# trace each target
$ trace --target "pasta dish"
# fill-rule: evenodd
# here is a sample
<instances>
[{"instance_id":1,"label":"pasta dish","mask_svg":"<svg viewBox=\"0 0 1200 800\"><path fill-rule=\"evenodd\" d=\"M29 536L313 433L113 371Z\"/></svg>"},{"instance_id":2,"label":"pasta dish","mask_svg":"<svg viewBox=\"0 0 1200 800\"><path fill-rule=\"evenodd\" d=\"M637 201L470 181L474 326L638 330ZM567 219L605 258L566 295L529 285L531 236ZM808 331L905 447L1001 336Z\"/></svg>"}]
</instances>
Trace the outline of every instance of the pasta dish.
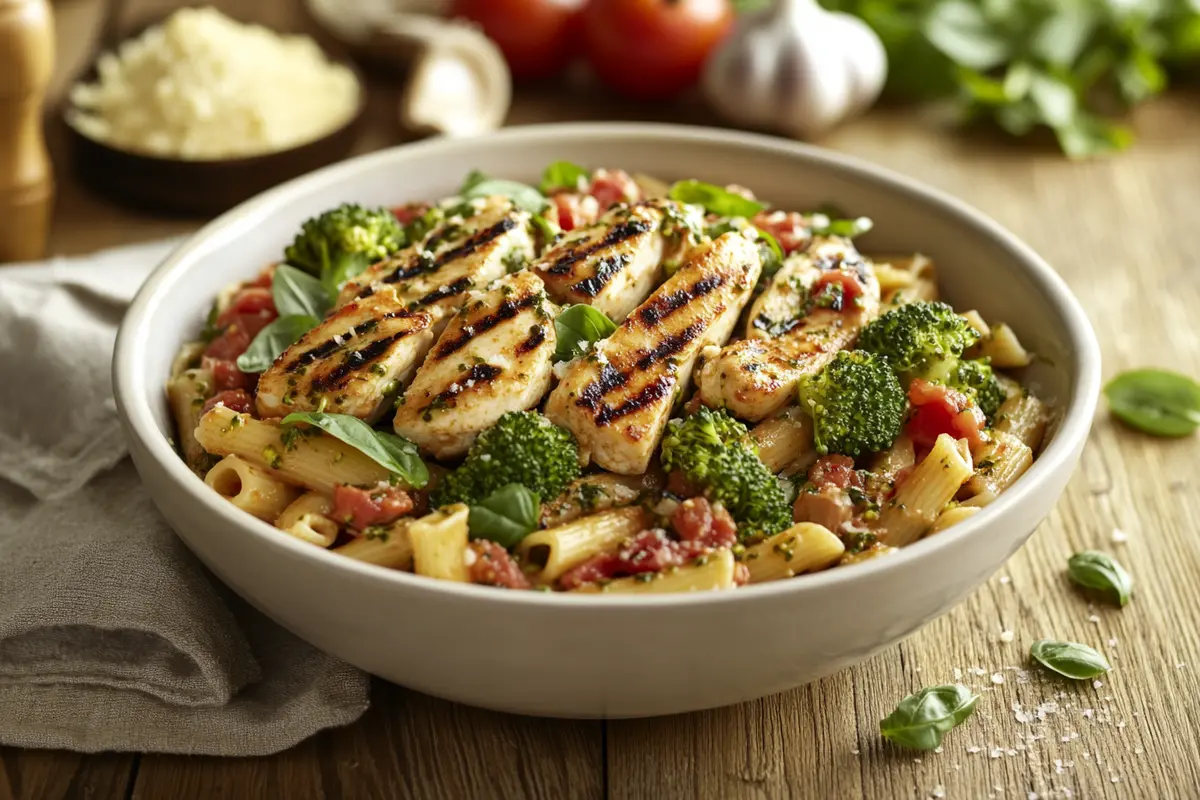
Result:
<instances>
[{"instance_id":1,"label":"pasta dish","mask_svg":"<svg viewBox=\"0 0 1200 800\"><path fill-rule=\"evenodd\" d=\"M200 338L181 348L167 386L181 457L215 492L287 535L349 558L434 578L514 589L616 593L654 593L736 588L881 557L975 515L1029 469L1045 435L1050 409L1006 373L1032 360L1008 325L939 302L934 263L920 254L865 256L854 242L872 223L831 209L803 211L774 208L744 188L688 180L667 184L646 175L552 163L537 187L472 172L452 198L385 209L345 203L305 222L278 262L219 294Z\"/></svg>"}]
</instances>

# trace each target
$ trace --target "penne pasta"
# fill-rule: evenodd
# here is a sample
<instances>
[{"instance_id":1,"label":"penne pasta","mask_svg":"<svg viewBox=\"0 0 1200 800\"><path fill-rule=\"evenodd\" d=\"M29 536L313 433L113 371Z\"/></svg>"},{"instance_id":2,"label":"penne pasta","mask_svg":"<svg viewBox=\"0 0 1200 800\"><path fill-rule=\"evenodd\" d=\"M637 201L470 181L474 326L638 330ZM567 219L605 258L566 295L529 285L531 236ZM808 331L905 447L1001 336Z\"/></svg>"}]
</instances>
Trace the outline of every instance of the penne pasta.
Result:
<instances>
[{"instance_id":1,"label":"penne pasta","mask_svg":"<svg viewBox=\"0 0 1200 800\"><path fill-rule=\"evenodd\" d=\"M741 560L749 570L750 584L792 577L799 574L820 570L835 565L845 553L845 546L839 538L822 525L803 521L748 548Z\"/></svg>"},{"instance_id":2,"label":"penne pasta","mask_svg":"<svg viewBox=\"0 0 1200 800\"><path fill-rule=\"evenodd\" d=\"M170 374L172 378L176 377L200 364L202 355L205 349L206 345L202 340L185 344L176 355L172 363Z\"/></svg>"},{"instance_id":3,"label":"penne pasta","mask_svg":"<svg viewBox=\"0 0 1200 800\"><path fill-rule=\"evenodd\" d=\"M959 505L944 510L937 518L934 523L929 532L931 534L939 532L949 527L965 520L982 510L982 507Z\"/></svg>"},{"instance_id":4,"label":"penne pasta","mask_svg":"<svg viewBox=\"0 0 1200 800\"><path fill-rule=\"evenodd\" d=\"M876 528L880 542L897 547L909 544L925 535L945 507L955 496L964 483L971 477L973 469L971 455L965 440L956 440L947 434L941 434L928 454L901 485L895 496L883 509Z\"/></svg>"},{"instance_id":5,"label":"penne pasta","mask_svg":"<svg viewBox=\"0 0 1200 800\"><path fill-rule=\"evenodd\" d=\"M367 563L393 569L410 570L413 565L413 548L409 533L410 526L416 521L412 518L402 518L387 526L381 531L355 538L345 544L333 548L331 552Z\"/></svg>"},{"instance_id":6,"label":"penne pasta","mask_svg":"<svg viewBox=\"0 0 1200 800\"><path fill-rule=\"evenodd\" d=\"M213 377L210 370L196 368L185 370L169 379L167 386L168 403L175 422L179 449L187 465L202 478L211 461L202 445L197 440L194 433L205 403L213 394Z\"/></svg>"},{"instance_id":7,"label":"penne pasta","mask_svg":"<svg viewBox=\"0 0 1200 800\"><path fill-rule=\"evenodd\" d=\"M899 548L883 544L878 542L856 553L846 552L838 562L838 566L845 566L864 562L878 557L890 555L899 551Z\"/></svg>"},{"instance_id":8,"label":"penne pasta","mask_svg":"<svg viewBox=\"0 0 1200 800\"><path fill-rule=\"evenodd\" d=\"M875 274L880 286L881 294L885 296L891 293L910 287L916 280L916 276L909 270L897 267L889 263L875 263L874 268Z\"/></svg>"},{"instance_id":9,"label":"penne pasta","mask_svg":"<svg viewBox=\"0 0 1200 800\"><path fill-rule=\"evenodd\" d=\"M808 468L817 456L813 443L812 418L797 407L792 407L779 415L760 422L750 431L750 435L758 445L760 459L773 472L781 472L789 476Z\"/></svg>"},{"instance_id":10,"label":"penne pasta","mask_svg":"<svg viewBox=\"0 0 1200 800\"><path fill-rule=\"evenodd\" d=\"M331 497L315 492L307 492L288 505L275 521L275 526L295 537L323 548L328 548L333 545L339 532L339 524L330 516L333 509Z\"/></svg>"},{"instance_id":11,"label":"penne pasta","mask_svg":"<svg viewBox=\"0 0 1200 800\"><path fill-rule=\"evenodd\" d=\"M617 579L598 590L613 594L655 594L721 590L734 588L737 565L731 550L721 549L700 558L694 564L675 568L661 573L646 573L642 575Z\"/></svg>"},{"instance_id":12,"label":"penne pasta","mask_svg":"<svg viewBox=\"0 0 1200 800\"><path fill-rule=\"evenodd\" d=\"M906 434L901 434L889 448L876 455L872 462L872 471L884 475L893 476L902 470L915 465L915 450L911 438Z\"/></svg>"},{"instance_id":13,"label":"penne pasta","mask_svg":"<svg viewBox=\"0 0 1200 800\"><path fill-rule=\"evenodd\" d=\"M1003 322L991 327L991 335L980 342L978 348L980 356L990 358L992 366L999 369L1018 368L1026 366L1031 362L1032 356L1021 344L1016 335L1010 327Z\"/></svg>"},{"instance_id":14,"label":"penne pasta","mask_svg":"<svg viewBox=\"0 0 1200 800\"><path fill-rule=\"evenodd\" d=\"M220 456L235 455L271 472L275 476L315 491L331 494L337 484L368 485L388 480L390 473L382 466L339 440L313 429L290 428L282 430L276 421L256 420L247 414L238 413L222 405L217 405L202 416L195 430L195 437L207 452Z\"/></svg>"},{"instance_id":15,"label":"penne pasta","mask_svg":"<svg viewBox=\"0 0 1200 800\"><path fill-rule=\"evenodd\" d=\"M1033 454L1031 448L1012 434L997 430L992 432L992 440L979 450L976 472L967 483L965 489L971 496L987 492L993 495L998 495L1009 487L1033 464Z\"/></svg>"},{"instance_id":16,"label":"penne pasta","mask_svg":"<svg viewBox=\"0 0 1200 800\"><path fill-rule=\"evenodd\" d=\"M1045 404L1032 395L1022 392L1018 392L1007 399L1000 407L996 415L995 430L1011 435L1022 442L1034 452L1040 447L1047 427L1048 415Z\"/></svg>"},{"instance_id":17,"label":"penne pasta","mask_svg":"<svg viewBox=\"0 0 1200 800\"><path fill-rule=\"evenodd\" d=\"M985 339L991 335L991 331L990 327L977 310L972 309L959 315L964 318L971 327L980 335L981 339Z\"/></svg>"},{"instance_id":18,"label":"penne pasta","mask_svg":"<svg viewBox=\"0 0 1200 800\"><path fill-rule=\"evenodd\" d=\"M468 565L468 507L461 503L446 507L410 523L407 528L408 538L411 542L414 571L418 574L434 578L466 583L469 579Z\"/></svg>"},{"instance_id":19,"label":"penne pasta","mask_svg":"<svg viewBox=\"0 0 1200 800\"><path fill-rule=\"evenodd\" d=\"M640 507L629 507L580 518L568 524L536 532L524 538L517 549L518 556L535 571L529 575L535 583L550 584L567 571L596 555L614 550L626 539L652 525L652 514Z\"/></svg>"},{"instance_id":20,"label":"penne pasta","mask_svg":"<svg viewBox=\"0 0 1200 800\"><path fill-rule=\"evenodd\" d=\"M216 492L242 510L264 520L274 522L299 493L299 489L276 478L268 472L236 456L230 455L218 462L206 475L205 482Z\"/></svg>"}]
</instances>

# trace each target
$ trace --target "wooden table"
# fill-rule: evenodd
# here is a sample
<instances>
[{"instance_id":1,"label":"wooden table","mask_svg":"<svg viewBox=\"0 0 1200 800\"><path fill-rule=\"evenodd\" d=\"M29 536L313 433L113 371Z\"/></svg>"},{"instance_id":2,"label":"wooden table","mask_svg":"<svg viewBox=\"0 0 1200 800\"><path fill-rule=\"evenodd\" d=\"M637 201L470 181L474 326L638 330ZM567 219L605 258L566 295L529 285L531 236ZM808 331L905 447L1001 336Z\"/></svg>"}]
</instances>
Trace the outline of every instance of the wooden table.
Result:
<instances>
[{"instance_id":1,"label":"wooden table","mask_svg":"<svg viewBox=\"0 0 1200 800\"><path fill-rule=\"evenodd\" d=\"M141 798L602 797L956 797L1188 798L1200 796L1200 499L1200 450L1195 439L1156 441L1125 430L1099 413L1081 466L1055 512L1006 567L953 612L866 663L813 685L741 706L670 718L608 722L549 721L476 711L378 681L370 711L352 727L326 732L277 756L241 760L144 754L91 755L0 749L0 798ZM1200 96L1176 93L1140 114L1138 149L1110 160L1074 165L1054 153L953 134L908 111L879 111L840 130L826 145L881 163L964 197L1025 238L1061 272L1087 308L1103 345L1106 374L1153 363L1200 375L1200 340L1192 319L1200 310ZM941 753L905 753L881 742L877 724L907 692L958 678L983 696L973 720L948 736ZM114 208L62 176L53 250L69 253L191 229L197 222L155 219ZM650 109L543 88L520 95L511 122L597 118L711 120L694 105ZM1124 610L1092 605L1065 580L1067 555L1086 547L1113 551L1138 580L1135 600ZM1047 680L1027 663L1028 645L1045 636L1088 642L1107 653L1116 669L1095 686ZM90 1L60 4L60 40L77 61L84 56L97 14ZM366 149L395 142L389 89L379 89ZM263 2L255 13L276 25L295 26L297 14L287 3Z\"/></svg>"}]
</instances>

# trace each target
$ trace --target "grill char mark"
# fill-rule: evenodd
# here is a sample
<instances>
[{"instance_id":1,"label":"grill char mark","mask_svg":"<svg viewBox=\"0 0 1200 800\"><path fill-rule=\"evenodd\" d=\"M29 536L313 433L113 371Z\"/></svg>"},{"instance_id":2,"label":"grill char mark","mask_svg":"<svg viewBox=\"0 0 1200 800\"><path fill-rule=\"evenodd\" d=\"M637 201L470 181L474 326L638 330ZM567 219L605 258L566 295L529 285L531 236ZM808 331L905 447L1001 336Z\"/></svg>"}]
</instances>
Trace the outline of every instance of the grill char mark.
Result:
<instances>
[{"instance_id":1,"label":"grill char mark","mask_svg":"<svg viewBox=\"0 0 1200 800\"><path fill-rule=\"evenodd\" d=\"M628 266L630 259L628 255L618 254L598 261L595 274L573 285L570 289L589 298L595 298L608 284L612 279Z\"/></svg>"},{"instance_id":2,"label":"grill char mark","mask_svg":"<svg viewBox=\"0 0 1200 800\"><path fill-rule=\"evenodd\" d=\"M655 348L644 355L636 363L636 368L640 370L647 370L656 363L665 359L680 351L684 346L696 338L705 327L704 322L698 321L680 331L664 338Z\"/></svg>"},{"instance_id":3,"label":"grill char mark","mask_svg":"<svg viewBox=\"0 0 1200 800\"><path fill-rule=\"evenodd\" d=\"M524 355L531 352L545 342L547 337L545 327L541 325L535 325L530 328L528 338L519 345L517 349L518 354Z\"/></svg>"},{"instance_id":4,"label":"grill char mark","mask_svg":"<svg viewBox=\"0 0 1200 800\"><path fill-rule=\"evenodd\" d=\"M425 408L430 410L446 406L452 400L462 393L474 387L489 383L502 373L502 369L489 364L475 364L469 371L465 377L458 379L447 389L435 396ZM474 381L472 387L465 387L466 381Z\"/></svg>"},{"instance_id":5,"label":"grill char mark","mask_svg":"<svg viewBox=\"0 0 1200 800\"><path fill-rule=\"evenodd\" d=\"M648 326L654 326L692 301L710 293L722 286L727 278L718 274L701 279L689 287L678 290L655 300L653 304L641 310L638 314L639 318Z\"/></svg>"},{"instance_id":6,"label":"grill char mark","mask_svg":"<svg viewBox=\"0 0 1200 800\"><path fill-rule=\"evenodd\" d=\"M363 369L381 358L392 345L411 334L412 330L405 330L373 341L359 349L348 353L341 363L325 374L314 378L312 385L315 390L321 391L341 386L352 372Z\"/></svg>"},{"instance_id":7,"label":"grill char mark","mask_svg":"<svg viewBox=\"0 0 1200 800\"><path fill-rule=\"evenodd\" d=\"M594 420L598 426L606 426L620 418L637 412L668 395L674 384L673 376L661 375L642 389L635 395L616 407L604 406L595 414Z\"/></svg>"},{"instance_id":8,"label":"grill char mark","mask_svg":"<svg viewBox=\"0 0 1200 800\"><path fill-rule=\"evenodd\" d=\"M641 220L628 220L613 226L601 239L588 244L573 248L564 254L549 267L545 270L548 274L558 276L568 274L578 262L603 249L617 245L637 235L649 232L652 228L651 224Z\"/></svg>"},{"instance_id":9,"label":"grill char mark","mask_svg":"<svg viewBox=\"0 0 1200 800\"><path fill-rule=\"evenodd\" d=\"M375 329L381 321L411 316L408 311L392 311L384 314L377 318L369 319L355 326L346 334L340 334L325 340L311 349L299 354L286 366L285 371L291 373L314 362L330 356L354 337L360 337Z\"/></svg>"},{"instance_id":10,"label":"grill char mark","mask_svg":"<svg viewBox=\"0 0 1200 800\"><path fill-rule=\"evenodd\" d=\"M471 288L472 282L469 277L463 277L450 284L440 287L413 302L416 307L422 307L434 304L442 300L464 292Z\"/></svg>"},{"instance_id":11,"label":"grill char mark","mask_svg":"<svg viewBox=\"0 0 1200 800\"><path fill-rule=\"evenodd\" d=\"M466 257L485 244L514 229L517 225L517 220L511 215L505 217L493 225L474 234L461 245L446 251L433 260L423 260L417 254L417 263L402 267L382 277L379 282L388 284L436 271L450 262Z\"/></svg>"},{"instance_id":12,"label":"grill char mark","mask_svg":"<svg viewBox=\"0 0 1200 800\"><path fill-rule=\"evenodd\" d=\"M483 317L478 321L466 326L456 338L439 343L437 350L434 355L434 359L443 359L466 346L471 340L504 322L514 318L523 310L531 307L537 303L539 297L535 294L529 294L515 301L511 298L504 299L494 312Z\"/></svg>"},{"instance_id":13,"label":"grill char mark","mask_svg":"<svg viewBox=\"0 0 1200 800\"><path fill-rule=\"evenodd\" d=\"M619 372L608 363L602 367L600 376L583 390L576 402L578 406L595 411L599 405L603 396L627 383L629 378L628 373Z\"/></svg>"}]
</instances>

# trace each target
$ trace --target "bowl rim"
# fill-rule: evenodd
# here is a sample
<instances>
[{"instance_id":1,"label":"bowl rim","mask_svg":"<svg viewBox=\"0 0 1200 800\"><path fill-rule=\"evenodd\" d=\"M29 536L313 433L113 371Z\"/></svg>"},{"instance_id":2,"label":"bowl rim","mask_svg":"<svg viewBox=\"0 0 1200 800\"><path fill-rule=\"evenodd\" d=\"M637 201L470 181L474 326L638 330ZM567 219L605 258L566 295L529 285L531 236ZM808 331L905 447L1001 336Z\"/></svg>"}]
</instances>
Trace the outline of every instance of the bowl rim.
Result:
<instances>
[{"instance_id":1,"label":"bowl rim","mask_svg":"<svg viewBox=\"0 0 1200 800\"><path fill-rule=\"evenodd\" d=\"M279 555L342 571L362 580L392 585L412 591L518 605L531 604L553 608L633 608L751 602L761 598L816 592L831 585L860 581L895 570L966 539L977 537L1027 500L1048 477L1072 463L1074 453L1086 441L1097 402L1101 377L1099 344L1086 313L1063 280L1030 246L979 210L945 192L859 158L776 137L717 128L656 123L589 122L516 126L487 134L456 139L438 138L388 148L331 165L280 185L229 210L200 229L156 267L136 295L121 324L114 349L113 384L117 408L127 433L175 485L199 500L214 516L213 523L234 525L246 535L266 539ZM398 156L435 158L441 153L500 141L552 147L565 138L598 136L619 140L729 145L812 163L916 197L958 221L989 236L1010 253L1050 303L1064 325L1075 368L1055 436L1024 476L976 515L933 537L926 537L883 558L870 559L847 570L828 570L789 580L740 587L735 591L645 595L497 591L492 587L438 580L345 558L290 537L218 497L184 463L157 428L139 371L148 337L147 315L167 297L164 286L227 229L246 226L290 194L322 187L348 175L380 168Z\"/></svg>"}]
</instances>

